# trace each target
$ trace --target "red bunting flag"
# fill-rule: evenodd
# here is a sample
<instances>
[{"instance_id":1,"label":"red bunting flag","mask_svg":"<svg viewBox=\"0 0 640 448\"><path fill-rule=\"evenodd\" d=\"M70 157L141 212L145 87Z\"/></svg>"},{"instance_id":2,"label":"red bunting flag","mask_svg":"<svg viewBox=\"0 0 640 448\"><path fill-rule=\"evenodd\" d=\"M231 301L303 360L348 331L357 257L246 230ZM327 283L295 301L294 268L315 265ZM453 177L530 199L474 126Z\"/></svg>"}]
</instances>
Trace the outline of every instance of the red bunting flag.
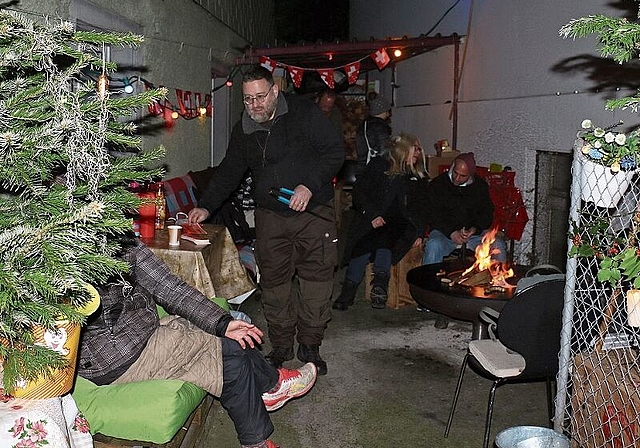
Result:
<instances>
[{"instance_id":1,"label":"red bunting flag","mask_svg":"<svg viewBox=\"0 0 640 448\"><path fill-rule=\"evenodd\" d=\"M321 78L327 85L330 89L333 89L335 85L334 80L334 70L332 69L319 69L321 70L317 70Z\"/></svg>"},{"instance_id":2,"label":"red bunting flag","mask_svg":"<svg viewBox=\"0 0 640 448\"><path fill-rule=\"evenodd\" d=\"M187 115L187 110L184 103L183 98L183 91L180 89L176 89L176 96L179 108L179 113L183 116Z\"/></svg>"},{"instance_id":3,"label":"red bunting flag","mask_svg":"<svg viewBox=\"0 0 640 448\"><path fill-rule=\"evenodd\" d=\"M354 84L357 80L359 75L360 67L360 63L361 62L357 61L356 62L346 65L344 68L347 75L349 85L350 84Z\"/></svg>"},{"instance_id":4,"label":"red bunting flag","mask_svg":"<svg viewBox=\"0 0 640 448\"><path fill-rule=\"evenodd\" d=\"M290 75L292 81L295 87L298 88L300 87L302 82L304 71L304 70L298 67L288 66L287 68Z\"/></svg>"},{"instance_id":5,"label":"red bunting flag","mask_svg":"<svg viewBox=\"0 0 640 448\"><path fill-rule=\"evenodd\" d=\"M266 68L273 73L273 72L277 66L277 62L265 56L261 56L260 59L260 65Z\"/></svg>"},{"instance_id":6,"label":"red bunting flag","mask_svg":"<svg viewBox=\"0 0 640 448\"><path fill-rule=\"evenodd\" d=\"M192 92L190 91L185 91L183 96L184 104L187 110L187 117L184 118L193 118L197 116L198 114L197 108L193 102L192 99Z\"/></svg>"},{"instance_id":7,"label":"red bunting flag","mask_svg":"<svg viewBox=\"0 0 640 448\"><path fill-rule=\"evenodd\" d=\"M207 116L211 117L213 113L212 104L211 98L212 98L210 94L206 94L205 96L205 100L206 114Z\"/></svg>"},{"instance_id":8,"label":"red bunting flag","mask_svg":"<svg viewBox=\"0 0 640 448\"><path fill-rule=\"evenodd\" d=\"M390 58L388 54L384 48L382 48L377 51L370 56L374 59L374 60L379 70L381 70L390 62Z\"/></svg>"},{"instance_id":9,"label":"red bunting flag","mask_svg":"<svg viewBox=\"0 0 640 448\"><path fill-rule=\"evenodd\" d=\"M148 110L151 115L153 115L157 116L162 114L163 113L163 109L161 104L157 101L152 101L148 106ZM152 87L149 84L145 84L145 90L149 91Z\"/></svg>"}]
</instances>

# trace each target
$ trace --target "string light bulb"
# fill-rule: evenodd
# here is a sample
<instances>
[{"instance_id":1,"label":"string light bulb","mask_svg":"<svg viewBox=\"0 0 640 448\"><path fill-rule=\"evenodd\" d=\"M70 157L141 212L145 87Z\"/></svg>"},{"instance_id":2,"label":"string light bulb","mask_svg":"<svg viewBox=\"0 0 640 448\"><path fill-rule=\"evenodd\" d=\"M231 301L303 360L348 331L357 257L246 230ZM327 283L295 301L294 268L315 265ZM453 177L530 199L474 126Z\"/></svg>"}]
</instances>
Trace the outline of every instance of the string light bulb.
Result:
<instances>
[{"instance_id":1,"label":"string light bulb","mask_svg":"<svg viewBox=\"0 0 640 448\"><path fill-rule=\"evenodd\" d=\"M179 118L179 113L177 111L173 111L171 114L171 116L174 120Z\"/></svg>"},{"instance_id":2,"label":"string light bulb","mask_svg":"<svg viewBox=\"0 0 640 448\"><path fill-rule=\"evenodd\" d=\"M203 106L202 106L200 107L199 108L199 112L200 116L204 116L206 114L207 110L207 108Z\"/></svg>"},{"instance_id":3,"label":"string light bulb","mask_svg":"<svg viewBox=\"0 0 640 448\"><path fill-rule=\"evenodd\" d=\"M132 84L131 85L131 81L128 77L123 80L124 84L124 89L123 87L124 92L128 94L132 94L134 92L134 88Z\"/></svg>"},{"instance_id":4,"label":"string light bulb","mask_svg":"<svg viewBox=\"0 0 640 448\"><path fill-rule=\"evenodd\" d=\"M402 50L400 49L395 49L393 53L396 58L400 57L401 55L402 57Z\"/></svg>"},{"instance_id":5,"label":"string light bulb","mask_svg":"<svg viewBox=\"0 0 640 448\"><path fill-rule=\"evenodd\" d=\"M229 86L229 88L233 86L233 80L229 78L230 79L227 79L226 83L225 83L228 88Z\"/></svg>"}]
</instances>

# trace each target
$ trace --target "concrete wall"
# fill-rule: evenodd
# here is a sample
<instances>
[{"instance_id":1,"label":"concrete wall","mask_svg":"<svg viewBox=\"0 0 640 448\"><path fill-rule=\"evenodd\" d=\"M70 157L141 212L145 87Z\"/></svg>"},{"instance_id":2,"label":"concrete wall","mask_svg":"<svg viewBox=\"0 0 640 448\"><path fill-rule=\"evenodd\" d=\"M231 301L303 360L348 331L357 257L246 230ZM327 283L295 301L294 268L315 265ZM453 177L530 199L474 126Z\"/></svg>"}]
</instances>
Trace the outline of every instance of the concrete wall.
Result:
<instances>
[{"instance_id":1,"label":"concrete wall","mask_svg":"<svg viewBox=\"0 0 640 448\"><path fill-rule=\"evenodd\" d=\"M170 89L168 99L177 106L175 89L206 94L211 90L212 69L226 75L246 45L261 46L274 40L274 0L246 0L239 2L232 0L173 0L169 1L147 0L22 0L11 8L34 16L43 15L74 21L78 19L88 25L109 30L126 30L132 28L146 37L142 47L132 53L130 60L138 60L143 65L136 70L155 86L166 86ZM162 120L156 118L151 130L144 138L144 148L151 148L161 144L167 148L166 166L167 170L166 178L207 167L211 162L212 119L185 120L180 117L171 128L165 127ZM229 109L221 110L226 120L235 121L239 115L241 104L237 82ZM215 140L224 144L227 136L216 136Z\"/></svg>"},{"instance_id":2,"label":"concrete wall","mask_svg":"<svg viewBox=\"0 0 640 448\"><path fill-rule=\"evenodd\" d=\"M572 19L596 13L622 16L624 12L613 8L608 0L538 0L486 0L480 1L462 0L451 11L428 35L457 33L466 36L460 52L460 59L463 69L459 94L458 149L462 151L474 151L480 164L495 162L510 166L517 171L516 185L522 189L531 216L535 183L534 169L537 151L570 152L581 121L588 117L603 125L613 124L619 119L625 119L625 126L638 124L637 115L629 112L609 112L604 110L604 102L608 98L626 95L630 91L616 91L615 87L595 93L588 90L595 86L589 71L558 70L571 58L596 55L595 39L564 40L558 36L558 29ZM422 139L423 147L433 151L433 143L440 139L451 138L453 124L449 118L453 87L453 47L445 47L398 64L396 68L396 82L400 87L395 90L396 107L393 118L394 132L413 132ZM433 0L388 2L376 0L351 0L351 35L358 39L389 36L415 36L428 33L453 3ZM369 75L381 79L382 93L391 96L391 69ZM522 255L529 249L526 233L519 251Z\"/></svg>"}]
</instances>

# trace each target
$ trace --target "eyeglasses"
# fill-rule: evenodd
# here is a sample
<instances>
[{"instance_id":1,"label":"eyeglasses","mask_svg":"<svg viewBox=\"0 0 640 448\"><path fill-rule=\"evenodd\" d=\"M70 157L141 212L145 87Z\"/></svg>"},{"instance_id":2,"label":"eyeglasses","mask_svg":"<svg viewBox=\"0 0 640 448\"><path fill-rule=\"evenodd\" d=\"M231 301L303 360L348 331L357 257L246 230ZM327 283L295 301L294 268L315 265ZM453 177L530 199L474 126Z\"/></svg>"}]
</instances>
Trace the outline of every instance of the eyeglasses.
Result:
<instances>
[{"instance_id":1,"label":"eyeglasses","mask_svg":"<svg viewBox=\"0 0 640 448\"><path fill-rule=\"evenodd\" d=\"M270 93L274 85L275 84L272 84L269 89L266 93L261 93L254 96L247 95L243 97L243 103L248 106L253 104L254 100L255 101L259 104L263 104Z\"/></svg>"}]
</instances>

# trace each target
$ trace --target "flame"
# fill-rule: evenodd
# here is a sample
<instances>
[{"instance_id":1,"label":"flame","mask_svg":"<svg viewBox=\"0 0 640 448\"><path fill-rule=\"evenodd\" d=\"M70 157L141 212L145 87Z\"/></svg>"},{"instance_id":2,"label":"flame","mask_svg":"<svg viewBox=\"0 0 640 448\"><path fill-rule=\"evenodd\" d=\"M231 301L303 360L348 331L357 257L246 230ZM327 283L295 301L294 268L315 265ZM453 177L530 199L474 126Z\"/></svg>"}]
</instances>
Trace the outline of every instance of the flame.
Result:
<instances>
[{"instance_id":1,"label":"flame","mask_svg":"<svg viewBox=\"0 0 640 448\"><path fill-rule=\"evenodd\" d=\"M499 262L492 259L492 255L498 254L500 250L496 248L492 249L492 245L496 238L498 228L492 228L483 236L481 244L475 249L475 260L473 265L463 272L463 277L470 273L475 269L479 272L484 270L488 270L492 277L491 284L495 286L500 286L508 288L514 287L505 280L514 276L514 271L505 263Z\"/></svg>"}]
</instances>

